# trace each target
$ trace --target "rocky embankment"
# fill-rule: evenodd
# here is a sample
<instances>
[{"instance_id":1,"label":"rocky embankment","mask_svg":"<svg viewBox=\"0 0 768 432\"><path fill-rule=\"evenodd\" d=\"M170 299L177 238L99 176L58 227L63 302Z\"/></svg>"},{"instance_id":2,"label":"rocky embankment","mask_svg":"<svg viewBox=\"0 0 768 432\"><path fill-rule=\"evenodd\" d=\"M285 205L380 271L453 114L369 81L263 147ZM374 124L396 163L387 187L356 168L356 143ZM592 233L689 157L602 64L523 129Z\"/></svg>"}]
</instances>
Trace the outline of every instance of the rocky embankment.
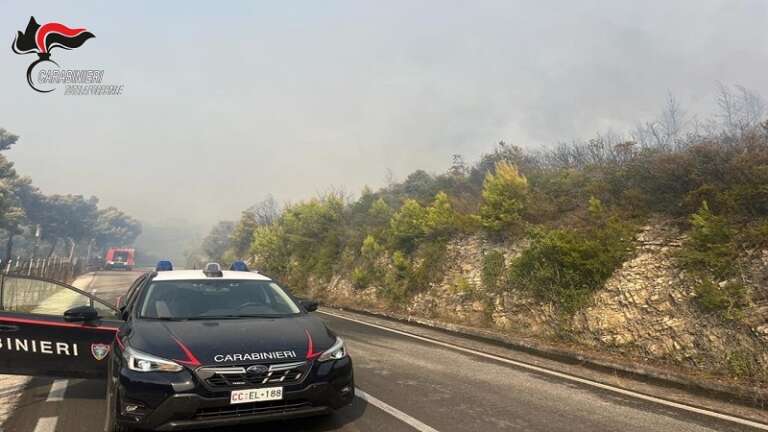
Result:
<instances>
[{"instance_id":1,"label":"rocky embankment","mask_svg":"<svg viewBox=\"0 0 768 432\"><path fill-rule=\"evenodd\" d=\"M444 322L498 330L511 335L573 346L579 349L610 354L630 362L642 362L682 370L692 374L724 378L764 387L768 365L768 250L749 251L745 257L744 282L749 290L750 304L737 321L716 315L703 313L696 303L694 290L686 281L684 272L676 266L675 253L684 238L672 223L655 219L639 232L633 254L593 298L591 304L571 317L562 317L551 305L542 304L521 289L487 290L482 283L483 255L492 249L502 252L507 264L524 249L525 244L495 244L478 237L454 238L448 246L447 259L443 280L415 296L405 305L393 306L379 296L377 288L354 289L348 279L341 275L334 277L329 285L317 286L312 290L317 297L331 303L373 311L389 311Z\"/></svg>"}]
</instances>

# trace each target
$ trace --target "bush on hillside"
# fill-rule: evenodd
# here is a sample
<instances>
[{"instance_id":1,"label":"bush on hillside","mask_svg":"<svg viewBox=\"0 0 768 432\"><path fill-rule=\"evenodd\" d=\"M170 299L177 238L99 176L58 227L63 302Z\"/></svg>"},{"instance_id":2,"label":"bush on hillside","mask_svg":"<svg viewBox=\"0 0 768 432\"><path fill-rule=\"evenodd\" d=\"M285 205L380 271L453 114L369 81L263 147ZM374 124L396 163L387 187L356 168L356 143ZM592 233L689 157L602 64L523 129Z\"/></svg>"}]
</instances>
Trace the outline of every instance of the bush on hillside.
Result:
<instances>
[{"instance_id":1,"label":"bush on hillside","mask_svg":"<svg viewBox=\"0 0 768 432\"><path fill-rule=\"evenodd\" d=\"M737 265L738 251L734 242L734 233L724 217L715 215L710 209L708 203L704 201L698 211L690 216L691 229L685 242L679 254L680 261L683 267L693 271L704 272L710 274L716 279L720 281L733 277L737 272Z\"/></svg>"},{"instance_id":2,"label":"bush on hillside","mask_svg":"<svg viewBox=\"0 0 768 432\"><path fill-rule=\"evenodd\" d=\"M693 284L697 303L704 313L715 313L727 319L739 319L741 310L749 304L748 291L739 279L740 271L738 246L735 233L725 218L714 214L710 209L708 203L704 201L698 211L691 216L690 221L692 227L679 253L679 260L682 266L688 270L688 278Z\"/></svg>"},{"instance_id":3,"label":"bush on hillside","mask_svg":"<svg viewBox=\"0 0 768 432\"><path fill-rule=\"evenodd\" d=\"M722 285L714 282L708 277L699 275L694 286L697 304L704 312L717 314L726 319L733 320L741 319L741 312L745 306L747 306L749 301L748 292L745 286L739 282L732 281L723 283Z\"/></svg>"},{"instance_id":4,"label":"bush on hillside","mask_svg":"<svg viewBox=\"0 0 768 432\"><path fill-rule=\"evenodd\" d=\"M601 288L607 280L625 259L631 250L633 227L606 213L599 201L592 199L590 205L590 226L585 229L540 229L532 232L531 245L511 264L510 279L510 287L520 287L534 293L539 299L559 305L562 312L572 313L585 305L593 292Z\"/></svg>"},{"instance_id":5,"label":"bush on hillside","mask_svg":"<svg viewBox=\"0 0 768 432\"><path fill-rule=\"evenodd\" d=\"M444 193L438 193L429 207L423 207L415 200L407 200L403 205L392 217L389 224L389 235L392 247L408 253L414 251L420 240L431 241L443 241L459 229L459 222L457 214L452 207L448 196Z\"/></svg>"},{"instance_id":6,"label":"bush on hillside","mask_svg":"<svg viewBox=\"0 0 768 432\"><path fill-rule=\"evenodd\" d=\"M504 273L505 265L505 261L503 253L497 250L489 250L484 253L483 258L482 278L483 286L490 291L496 291L499 287L500 279Z\"/></svg>"},{"instance_id":7,"label":"bush on hillside","mask_svg":"<svg viewBox=\"0 0 768 432\"><path fill-rule=\"evenodd\" d=\"M524 225L522 215L526 203L528 188L528 180L520 174L517 168L505 161L501 161L496 164L494 173L488 173L484 181L482 195L483 201L480 207L480 220L483 227L492 233L499 234L504 233L515 234L521 232Z\"/></svg>"}]
</instances>

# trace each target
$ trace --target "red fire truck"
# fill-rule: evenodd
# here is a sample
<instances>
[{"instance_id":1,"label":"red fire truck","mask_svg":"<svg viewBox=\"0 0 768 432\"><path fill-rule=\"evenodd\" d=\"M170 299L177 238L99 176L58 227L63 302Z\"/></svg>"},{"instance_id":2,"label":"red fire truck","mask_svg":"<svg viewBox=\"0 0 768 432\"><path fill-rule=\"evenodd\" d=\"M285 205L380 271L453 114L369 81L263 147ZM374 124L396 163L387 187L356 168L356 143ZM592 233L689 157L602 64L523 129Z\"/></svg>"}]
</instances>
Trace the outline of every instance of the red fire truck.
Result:
<instances>
[{"instance_id":1,"label":"red fire truck","mask_svg":"<svg viewBox=\"0 0 768 432\"><path fill-rule=\"evenodd\" d=\"M131 271L135 264L134 258L135 256L135 249L131 248L109 248L105 256L104 269L106 270L121 269Z\"/></svg>"}]
</instances>

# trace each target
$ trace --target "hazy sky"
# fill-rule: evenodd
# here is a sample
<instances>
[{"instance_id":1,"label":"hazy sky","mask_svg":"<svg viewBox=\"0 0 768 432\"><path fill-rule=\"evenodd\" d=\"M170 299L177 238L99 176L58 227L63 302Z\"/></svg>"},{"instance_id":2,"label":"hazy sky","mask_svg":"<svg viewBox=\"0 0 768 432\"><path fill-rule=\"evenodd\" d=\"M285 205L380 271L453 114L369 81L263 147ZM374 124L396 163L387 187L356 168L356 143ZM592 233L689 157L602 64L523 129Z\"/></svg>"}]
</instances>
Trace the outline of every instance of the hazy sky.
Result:
<instances>
[{"instance_id":1,"label":"hazy sky","mask_svg":"<svg viewBox=\"0 0 768 432\"><path fill-rule=\"evenodd\" d=\"M164 2L42 1L0 2L0 25L6 41L0 47L0 126L23 137L8 155L45 193L76 193L99 196L104 205L115 205L149 223L180 217L199 224L232 217L270 192L281 201L310 197L333 186L357 193L363 185L382 186L388 167L399 180L417 167L437 172L446 168L455 152L472 161L501 139L533 149L562 139L587 138L607 129L621 130L655 115L670 90L693 112L711 108L715 81L741 84L768 96L768 1L604 1L403 1L179 2L172 6ZM53 51L61 68L105 69L104 82L125 84L125 94L115 97L79 97L34 93L25 82L25 70L35 57L15 55L9 48L17 30L23 30L32 14L41 22L57 21L72 27L84 26L97 36L75 51Z\"/></svg>"}]
</instances>

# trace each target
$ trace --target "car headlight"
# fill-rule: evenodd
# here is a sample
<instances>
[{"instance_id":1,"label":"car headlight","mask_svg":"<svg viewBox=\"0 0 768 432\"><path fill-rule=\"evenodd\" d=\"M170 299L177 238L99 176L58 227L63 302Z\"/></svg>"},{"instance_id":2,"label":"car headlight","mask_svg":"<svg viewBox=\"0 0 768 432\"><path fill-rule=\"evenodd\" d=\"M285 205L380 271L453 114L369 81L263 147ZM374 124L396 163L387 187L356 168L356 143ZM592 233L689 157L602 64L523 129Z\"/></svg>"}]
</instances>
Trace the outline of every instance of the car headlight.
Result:
<instances>
[{"instance_id":1,"label":"car headlight","mask_svg":"<svg viewBox=\"0 0 768 432\"><path fill-rule=\"evenodd\" d=\"M139 372L179 372L183 370L182 366L172 361L155 356L128 347L127 346L123 352L123 356L127 363L128 369Z\"/></svg>"},{"instance_id":2,"label":"car headlight","mask_svg":"<svg viewBox=\"0 0 768 432\"><path fill-rule=\"evenodd\" d=\"M325 351L318 357L318 361L322 362L332 360L338 360L343 358L347 356L347 353L343 339L339 337L337 337L335 342L329 349Z\"/></svg>"}]
</instances>

